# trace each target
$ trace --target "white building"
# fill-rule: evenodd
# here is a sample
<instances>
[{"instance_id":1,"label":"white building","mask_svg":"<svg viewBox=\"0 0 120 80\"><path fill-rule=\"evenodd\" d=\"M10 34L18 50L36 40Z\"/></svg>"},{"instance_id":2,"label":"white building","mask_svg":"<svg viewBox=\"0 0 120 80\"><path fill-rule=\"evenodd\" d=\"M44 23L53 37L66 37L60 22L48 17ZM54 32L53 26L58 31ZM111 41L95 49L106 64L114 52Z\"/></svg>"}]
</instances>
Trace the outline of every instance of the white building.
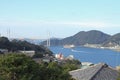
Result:
<instances>
[{"instance_id":1,"label":"white building","mask_svg":"<svg viewBox=\"0 0 120 80\"><path fill-rule=\"evenodd\" d=\"M35 55L35 51L31 50L29 51L18 51L21 53L25 54L27 56L33 57L31 56Z\"/></svg>"},{"instance_id":2,"label":"white building","mask_svg":"<svg viewBox=\"0 0 120 80\"><path fill-rule=\"evenodd\" d=\"M0 53L8 53L8 50L6 49L0 49Z\"/></svg>"}]
</instances>

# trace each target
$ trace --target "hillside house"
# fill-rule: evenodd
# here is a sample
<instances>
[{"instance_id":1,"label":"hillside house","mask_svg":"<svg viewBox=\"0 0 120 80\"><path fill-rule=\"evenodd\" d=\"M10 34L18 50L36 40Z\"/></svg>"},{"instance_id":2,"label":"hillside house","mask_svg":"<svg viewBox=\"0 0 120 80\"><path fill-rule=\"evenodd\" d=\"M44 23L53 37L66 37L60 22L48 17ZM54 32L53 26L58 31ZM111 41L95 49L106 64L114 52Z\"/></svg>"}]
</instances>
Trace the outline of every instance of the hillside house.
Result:
<instances>
[{"instance_id":1,"label":"hillside house","mask_svg":"<svg viewBox=\"0 0 120 80\"><path fill-rule=\"evenodd\" d=\"M100 63L95 65L94 65L88 68L75 70L68 72L71 74L69 75L73 75L71 76L77 80L117 80L119 74L117 70L114 69L106 64L102 63Z\"/></svg>"},{"instance_id":2,"label":"hillside house","mask_svg":"<svg viewBox=\"0 0 120 80\"><path fill-rule=\"evenodd\" d=\"M35 55L35 51L33 50L29 50L31 51L18 51L21 53L27 55L25 56L33 57L31 56Z\"/></svg>"},{"instance_id":3,"label":"hillside house","mask_svg":"<svg viewBox=\"0 0 120 80\"><path fill-rule=\"evenodd\" d=\"M0 49L0 53L3 54L4 53L8 53L8 50L6 49Z\"/></svg>"}]
</instances>

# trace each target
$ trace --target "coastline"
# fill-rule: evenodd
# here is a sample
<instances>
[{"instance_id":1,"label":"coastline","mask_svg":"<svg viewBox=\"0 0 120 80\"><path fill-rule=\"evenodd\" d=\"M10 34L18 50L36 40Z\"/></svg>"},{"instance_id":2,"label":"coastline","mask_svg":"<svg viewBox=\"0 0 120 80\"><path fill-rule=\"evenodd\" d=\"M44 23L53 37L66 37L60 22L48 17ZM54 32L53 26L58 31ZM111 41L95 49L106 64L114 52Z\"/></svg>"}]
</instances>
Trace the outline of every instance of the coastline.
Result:
<instances>
[{"instance_id":1,"label":"coastline","mask_svg":"<svg viewBox=\"0 0 120 80\"><path fill-rule=\"evenodd\" d=\"M83 45L83 47L96 48L103 49L107 49L115 51L120 52L120 46L116 45L117 46L113 46L105 47L100 44L87 44Z\"/></svg>"}]
</instances>

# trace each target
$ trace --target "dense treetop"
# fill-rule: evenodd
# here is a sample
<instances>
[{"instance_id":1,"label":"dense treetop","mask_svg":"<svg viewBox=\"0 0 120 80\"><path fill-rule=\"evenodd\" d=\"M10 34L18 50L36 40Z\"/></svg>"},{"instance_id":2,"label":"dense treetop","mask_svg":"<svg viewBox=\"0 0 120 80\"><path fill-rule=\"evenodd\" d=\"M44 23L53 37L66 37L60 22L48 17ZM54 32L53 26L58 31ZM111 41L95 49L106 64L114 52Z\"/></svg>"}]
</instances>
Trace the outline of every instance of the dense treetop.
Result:
<instances>
[{"instance_id":1,"label":"dense treetop","mask_svg":"<svg viewBox=\"0 0 120 80\"><path fill-rule=\"evenodd\" d=\"M15 52L19 50L33 50L37 52L35 53L40 53L38 52L48 54L52 54L52 52L43 46L41 45L37 45L30 43L26 41L16 40L9 41L8 38L4 37L0 37L0 49L8 49L10 51L14 52L15 50Z\"/></svg>"},{"instance_id":2,"label":"dense treetop","mask_svg":"<svg viewBox=\"0 0 120 80\"><path fill-rule=\"evenodd\" d=\"M22 54L8 54L6 55L0 55L0 80L75 80L73 79L72 79L68 72L68 71L72 70L77 69L76 65L73 64L68 62L68 63L65 64L67 65L60 65L56 62L44 63L44 62L40 64L39 64L32 60L33 59Z\"/></svg>"}]
</instances>

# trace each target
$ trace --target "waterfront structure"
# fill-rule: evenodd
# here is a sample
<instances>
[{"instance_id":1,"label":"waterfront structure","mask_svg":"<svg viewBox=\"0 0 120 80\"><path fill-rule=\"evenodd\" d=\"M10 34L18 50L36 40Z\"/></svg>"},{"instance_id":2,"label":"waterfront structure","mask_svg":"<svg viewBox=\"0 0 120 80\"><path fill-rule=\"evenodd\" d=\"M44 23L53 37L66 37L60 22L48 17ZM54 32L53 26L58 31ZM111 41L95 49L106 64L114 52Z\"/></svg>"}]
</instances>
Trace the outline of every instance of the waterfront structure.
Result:
<instances>
[{"instance_id":1,"label":"waterfront structure","mask_svg":"<svg viewBox=\"0 0 120 80\"><path fill-rule=\"evenodd\" d=\"M18 51L21 53L26 55L27 56L33 57L31 56L35 55L35 51L33 50L28 51L24 50L25 51Z\"/></svg>"},{"instance_id":2,"label":"waterfront structure","mask_svg":"<svg viewBox=\"0 0 120 80\"><path fill-rule=\"evenodd\" d=\"M67 48L74 48L76 46L72 44L73 45L65 45L62 47Z\"/></svg>"}]
</instances>

